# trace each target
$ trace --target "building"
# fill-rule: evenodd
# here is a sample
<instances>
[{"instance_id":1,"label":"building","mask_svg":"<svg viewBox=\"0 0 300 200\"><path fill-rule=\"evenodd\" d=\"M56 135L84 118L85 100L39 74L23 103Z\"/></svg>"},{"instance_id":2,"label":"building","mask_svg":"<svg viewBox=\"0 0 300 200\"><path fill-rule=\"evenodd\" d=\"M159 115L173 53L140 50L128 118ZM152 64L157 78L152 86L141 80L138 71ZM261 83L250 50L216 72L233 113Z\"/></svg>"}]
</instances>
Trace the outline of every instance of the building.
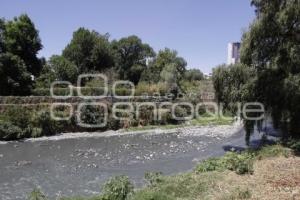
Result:
<instances>
[{"instance_id":1,"label":"building","mask_svg":"<svg viewBox=\"0 0 300 200\"><path fill-rule=\"evenodd\" d=\"M241 43L237 42L233 42L235 43L229 43L228 46L228 54L227 65L235 64L240 62L240 49Z\"/></svg>"}]
</instances>

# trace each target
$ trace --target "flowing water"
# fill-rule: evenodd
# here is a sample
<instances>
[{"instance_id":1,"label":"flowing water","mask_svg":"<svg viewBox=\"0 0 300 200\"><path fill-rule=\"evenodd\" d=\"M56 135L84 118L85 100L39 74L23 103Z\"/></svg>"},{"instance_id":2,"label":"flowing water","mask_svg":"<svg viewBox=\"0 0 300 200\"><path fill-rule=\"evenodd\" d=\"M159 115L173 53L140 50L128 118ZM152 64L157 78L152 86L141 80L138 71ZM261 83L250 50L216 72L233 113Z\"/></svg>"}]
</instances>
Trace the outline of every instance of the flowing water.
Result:
<instances>
[{"instance_id":1,"label":"flowing water","mask_svg":"<svg viewBox=\"0 0 300 200\"><path fill-rule=\"evenodd\" d=\"M192 170L199 161L209 157L222 155L226 151L232 149L241 150L246 147L245 133L242 129L229 136L198 135L188 134L184 136L178 133L173 132L164 134L135 134L119 136L101 137L73 138L58 140L51 140L12 142L0 144L0 200L24 200L27 196L34 188L38 187L51 199L55 199L63 196L92 195L97 194L101 191L100 187L106 180L113 176L120 175L127 175L136 186L142 186L144 182L143 178L146 171L158 171L168 175ZM254 134L250 144L255 144L260 138L261 134Z\"/></svg>"}]
</instances>

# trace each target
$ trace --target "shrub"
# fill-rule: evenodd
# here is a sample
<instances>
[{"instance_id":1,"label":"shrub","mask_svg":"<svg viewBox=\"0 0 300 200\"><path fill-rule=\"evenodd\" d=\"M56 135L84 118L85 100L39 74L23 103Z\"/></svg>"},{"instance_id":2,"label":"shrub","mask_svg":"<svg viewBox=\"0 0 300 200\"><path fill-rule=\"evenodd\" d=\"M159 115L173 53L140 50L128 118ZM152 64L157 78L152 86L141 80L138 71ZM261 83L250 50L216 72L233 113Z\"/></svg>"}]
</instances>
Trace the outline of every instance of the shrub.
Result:
<instances>
[{"instance_id":1,"label":"shrub","mask_svg":"<svg viewBox=\"0 0 300 200\"><path fill-rule=\"evenodd\" d=\"M59 123L56 121L52 120L49 111L43 110L39 112L22 107L13 107L15 108L10 108L5 111L2 115L0 123L0 139L5 140L12 140L25 138L30 137L39 137L45 135L52 135L60 130Z\"/></svg>"},{"instance_id":2,"label":"shrub","mask_svg":"<svg viewBox=\"0 0 300 200\"><path fill-rule=\"evenodd\" d=\"M145 178L148 183L151 187L154 187L163 182L163 179L162 172L146 172L145 174Z\"/></svg>"},{"instance_id":3,"label":"shrub","mask_svg":"<svg viewBox=\"0 0 300 200\"><path fill-rule=\"evenodd\" d=\"M21 129L25 129L29 126L30 126L31 115L30 111L26 108L22 106L12 106L14 107L10 107L4 112L5 120L12 123L16 126L20 127Z\"/></svg>"},{"instance_id":4,"label":"shrub","mask_svg":"<svg viewBox=\"0 0 300 200\"><path fill-rule=\"evenodd\" d=\"M197 166L195 170L197 171L195 172L205 172L212 171L223 170L225 169L224 166L223 166L221 161L223 161L219 158L210 158L206 160L205 160L198 165Z\"/></svg>"},{"instance_id":5,"label":"shrub","mask_svg":"<svg viewBox=\"0 0 300 200\"><path fill-rule=\"evenodd\" d=\"M39 135L47 135L45 136L53 135L57 132L59 128L58 125L57 121L54 121L51 117L49 112L47 111L42 111L38 113L34 116L34 117L32 121L35 127L39 127L41 130L41 134Z\"/></svg>"},{"instance_id":6,"label":"shrub","mask_svg":"<svg viewBox=\"0 0 300 200\"><path fill-rule=\"evenodd\" d=\"M88 124L93 125L99 124L103 122L104 114L103 110L99 106L87 105L83 107L82 106L81 113L81 118L80 120L84 123Z\"/></svg>"},{"instance_id":7,"label":"shrub","mask_svg":"<svg viewBox=\"0 0 300 200\"><path fill-rule=\"evenodd\" d=\"M19 139L24 137L25 133L21 128L17 126L12 124L11 122L1 121L0 122L0 139L3 140L8 140Z\"/></svg>"},{"instance_id":8,"label":"shrub","mask_svg":"<svg viewBox=\"0 0 300 200\"><path fill-rule=\"evenodd\" d=\"M196 172L205 172L210 171L223 170L227 169L233 171L234 171L238 174L242 174L251 173L253 172L253 169L254 155L250 153L241 153L241 154L233 152L227 152L223 157L219 158L211 158L200 163L196 168Z\"/></svg>"},{"instance_id":9,"label":"shrub","mask_svg":"<svg viewBox=\"0 0 300 200\"><path fill-rule=\"evenodd\" d=\"M38 189L34 189L30 194L28 198L28 200L47 200L46 196Z\"/></svg>"},{"instance_id":10,"label":"shrub","mask_svg":"<svg viewBox=\"0 0 300 200\"><path fill-rule=\"evenodd\" d=\"M144 94L147 94L151 96L155 94L160 94L160 96L164 96L167 93L168 89L167 85L164 83L158 82L160 83L155 84L151 84L144 82L140 82L137 86L135 92L137 96L140 96Z\"/></svg>"},{"instance_id":11,"label":"shrub","mask_svg":"<svg viewBox=\"0 0 300 200\"><path fill-rule=\"evenodd\" d=\"M133 194L133 190L134 188L132 184L126 176L118 176L113 178L112 178L104 185L103 192L103 200L124 200L128 199L129 195Z\"/></svg>"},{"instance_id":12,"label":"shrub","mask_svg":"<svg viewBox=\"0 0 300 200\"><path fill-rule=\"evenodd\" d=\"M229 152L225 154L226 155L222 158L222 162L226 169L234 171L238 174L254 173L253 172L253 165L254 157L252 154L246 153L242 153L242 154L231 152Z\"/></svg>"},{"instance_id":13,"label":"shrub","mask_svg":"<svg viewBox=\"0 0 300 200\"><path fill-rule=\"evenodd\" d=\"M154 124L155 123L154 120L154 110L152 106L144 105L138 108L139 115L137 119L139 120L140 124L145 126L150 124Z\"/></svg>"}]
</instances>

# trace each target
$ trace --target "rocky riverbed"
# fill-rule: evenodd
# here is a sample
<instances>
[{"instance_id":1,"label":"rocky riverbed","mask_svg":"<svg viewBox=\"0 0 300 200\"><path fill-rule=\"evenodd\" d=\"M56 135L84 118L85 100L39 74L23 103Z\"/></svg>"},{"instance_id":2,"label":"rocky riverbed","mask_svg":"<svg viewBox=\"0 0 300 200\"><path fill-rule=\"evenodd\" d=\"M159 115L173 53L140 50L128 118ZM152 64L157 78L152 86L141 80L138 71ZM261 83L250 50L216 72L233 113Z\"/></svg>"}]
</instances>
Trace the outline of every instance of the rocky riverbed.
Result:
<instances>
[{"instance_id":1,"label":"rocky riverbed","mask_svg":"<svg viewBox=\"0 0 300 200\"><path fill-rule=\"evenodd\" d=\"M53 199L63 196L92 195L100 192L100 187L109 177L123 174L128 175L133 182L138 186L142 186L144 173L148 171L160 171L167 175L177 173L184 172L192 169L198 161L213 156L218 156L223 154L225 150L245 147L245 135L240 124L233 125L194 127L189 127L166 130L159 130L161 129L134 132L118 131L111 131L103 133L72 133L55 136L36 139L29 139L22 142L9 142L0 144L0 199L5 200L21 200L26 199L26 195L36 187L40 188L49 197Z\"/></svg>"}]
</instances>

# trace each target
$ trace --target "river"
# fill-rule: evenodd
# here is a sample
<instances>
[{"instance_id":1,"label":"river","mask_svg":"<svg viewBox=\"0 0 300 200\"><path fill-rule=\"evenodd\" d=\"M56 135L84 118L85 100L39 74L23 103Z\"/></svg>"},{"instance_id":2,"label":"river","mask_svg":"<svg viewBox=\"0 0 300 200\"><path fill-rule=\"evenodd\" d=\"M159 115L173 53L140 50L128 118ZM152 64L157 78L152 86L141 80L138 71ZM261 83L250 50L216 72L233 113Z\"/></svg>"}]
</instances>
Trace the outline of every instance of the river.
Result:
<instances>
[{"instance_id":1,"label":"river","mask_svg":"<svg viewBox=\"0 0 300 200\"><path fill-rule=\"evenodd\" d=\"M27 196L34 188L39 187L50 199L54 199L64 196L91 195L98 194L101 190L101 185L108 179L113 176L120 175L127 175L136 186L142 186L144 182L144 172L158 171L168 175L189 171L195 167L196 163L209 157L222 155L226 151L233 149L237 150L241 150L246 147L245 136L244 130L240 128L229 129L232 133L223 135L222 130L214 127L204 129L200 127L193 130L191 135L191 129L175 130L164 133L155 131L148 131L144 133L136 134L113 135L104 137L80 137L57 139L34 140L4 143L0 144L0 192L1 200L24 200ZM254 134L251 138L251 145L260 140L261 134ZM215 130L219 134L214 134ZM228 133L228 126L226 130Z\"/></svg>"}]
</instances>

